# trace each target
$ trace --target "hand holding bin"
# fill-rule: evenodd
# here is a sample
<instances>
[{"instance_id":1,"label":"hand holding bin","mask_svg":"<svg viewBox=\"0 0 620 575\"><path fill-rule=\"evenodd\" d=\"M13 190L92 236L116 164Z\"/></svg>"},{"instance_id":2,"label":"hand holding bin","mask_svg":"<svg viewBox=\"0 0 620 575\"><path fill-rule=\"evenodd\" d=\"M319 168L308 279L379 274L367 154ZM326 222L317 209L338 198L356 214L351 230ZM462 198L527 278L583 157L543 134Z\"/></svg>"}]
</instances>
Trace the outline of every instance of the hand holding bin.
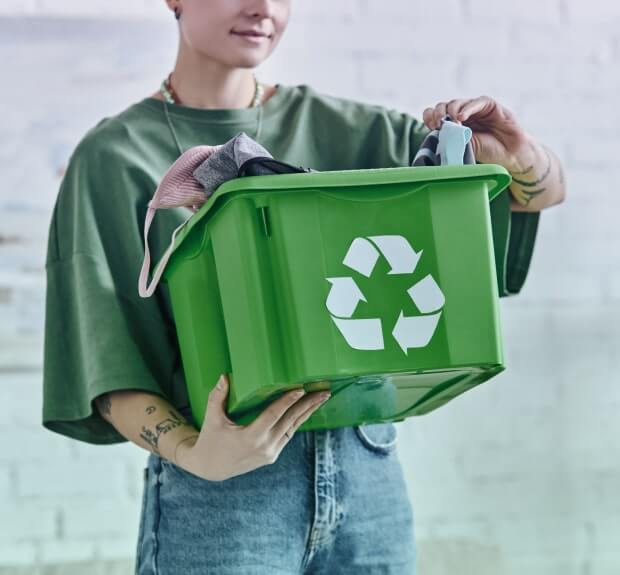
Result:
<instances>
[{"instance_id":1,"label":"hand holding bin","mask_svg":"<svg viewBox=\"0 0 620 575\"><path fill-rule=\"evenodd\" d=\"M394 421L428 412L503 371L496 256L489 204L509 186L511 176L501 166L472 164L334 171L238 177L221 184L177 233L162 277L170 293L194 421L203 422L206 399L221 373L230 373L229 417L240 424L250 423L276 396L302 385L308 392L329 388L333 397L299 428L305 430ZM468 158L469 139L463 126L456 143L437 140L437 150L446 157Z\"/></svg>"}]
</instances>

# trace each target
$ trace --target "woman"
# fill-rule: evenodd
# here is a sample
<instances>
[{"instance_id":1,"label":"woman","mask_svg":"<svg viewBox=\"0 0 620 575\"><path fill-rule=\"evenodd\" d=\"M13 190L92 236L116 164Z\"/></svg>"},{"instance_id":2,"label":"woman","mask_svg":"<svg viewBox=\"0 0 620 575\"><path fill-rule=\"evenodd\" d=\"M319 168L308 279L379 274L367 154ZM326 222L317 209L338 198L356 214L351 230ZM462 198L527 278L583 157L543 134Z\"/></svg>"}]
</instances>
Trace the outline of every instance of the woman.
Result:
<instances>
[{"instance_id":1,"label":"woman","mask_svg":"<svg viewBox=\"0 0 620 575\"><path fill-rule=\"evenodd\" d=\"M446 112L474 129L473 145L478 161L503 164L515 175L513 209L536 223L539 211L564 199L558 159L524 132L506 109L488 97L442 103L424 111L424 123L409 115L378 106L319 94L308 86L260 85L251 70L271 54L286 28L290 11L289 0L166 0L178 21L180 34L177 62L158 91L92 127L76 146L62 182L50 226L48 247L43 424L49 429L92 444L130 441L150 452L146 469L135 573L244 575L332 573L345 574L414 573L413 517L400 464L395 452L396 430L393 423L294 433L324 399L318 392L299 397L294 391L280 396L250 426L237 426L225 413L229 379L224 374L209 396L207 411L200 433L189 409L170 302L165 286L160 285L152 298L140 299L135 284L144 253L142 231L148 202L161 177L178 156L193 145L224 143L242 130L260 143L277 159L320 170L408 166L424 138ZM181 208L161 211L151 230L152 251L162 254L173 230L188 216ZM535 225L514 240L528 246L513 263L522 271L529 263Z\"/></svg>"}]
</instances>

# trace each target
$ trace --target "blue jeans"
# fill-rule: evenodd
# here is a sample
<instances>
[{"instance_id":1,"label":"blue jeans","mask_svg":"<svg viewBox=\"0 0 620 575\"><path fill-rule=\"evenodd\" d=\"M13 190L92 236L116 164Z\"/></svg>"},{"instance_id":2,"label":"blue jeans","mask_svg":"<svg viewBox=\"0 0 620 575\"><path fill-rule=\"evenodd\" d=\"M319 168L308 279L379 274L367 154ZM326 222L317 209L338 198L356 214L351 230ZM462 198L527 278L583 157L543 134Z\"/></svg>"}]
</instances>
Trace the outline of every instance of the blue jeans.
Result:
<instances>
[{"instance_id":1,"label":"blue jeans","mask_svg":"<svg viewBox=\"0 0 620 575\"><path fill-rule=\"evenodd\" d=\"M325 430L297 431L285 446L275 462L223 481L204 480L153 454L149 455L144 474L145 480L136 559L136 575L414 575L413 514L396 448L397 430L393 422Z\"/></svg>"}]
</instances>

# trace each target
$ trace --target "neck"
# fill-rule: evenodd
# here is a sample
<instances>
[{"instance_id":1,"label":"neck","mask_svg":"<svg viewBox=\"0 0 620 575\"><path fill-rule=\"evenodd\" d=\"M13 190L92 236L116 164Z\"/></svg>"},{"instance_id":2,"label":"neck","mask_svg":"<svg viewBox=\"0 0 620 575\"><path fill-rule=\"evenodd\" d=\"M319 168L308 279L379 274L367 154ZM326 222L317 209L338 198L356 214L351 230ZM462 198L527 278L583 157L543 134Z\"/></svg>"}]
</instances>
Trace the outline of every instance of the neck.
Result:
<instances>
[{"instance_id":1,"label":"neck","mask_svg":"<svg viewBox=\"0 0 620 575\"><path fill-rule=\"evenodd\" d=\"M255 91L255 86L252 69L240 68L231 68L220 63L200 56L181 47L171 77L172 84L183 105L190 107L212 109L227 108L246 108L251 104Z\"/></svg>"}]
</instances>

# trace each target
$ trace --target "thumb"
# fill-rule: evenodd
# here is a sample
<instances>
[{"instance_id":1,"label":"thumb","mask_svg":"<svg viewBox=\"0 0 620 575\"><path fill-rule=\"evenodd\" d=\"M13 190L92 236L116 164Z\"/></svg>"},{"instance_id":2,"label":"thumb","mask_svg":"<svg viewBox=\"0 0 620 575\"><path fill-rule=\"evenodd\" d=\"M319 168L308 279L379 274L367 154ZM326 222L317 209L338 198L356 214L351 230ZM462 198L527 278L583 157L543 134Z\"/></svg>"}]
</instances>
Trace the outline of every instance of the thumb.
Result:
<instances>
[{"instance_id":1,"label":"thumb","mask_svg":"<svg viewBox=\"0 0 620 575\"><path fill-rule=\"evenodd\" d=\"M229 388L227 374L221 374L216 385L209 394L207 403L207 407L205 415L205 419L219 423L226 423L236 425L226 414L226 407Z\"/></svg>"}]
</instances>

